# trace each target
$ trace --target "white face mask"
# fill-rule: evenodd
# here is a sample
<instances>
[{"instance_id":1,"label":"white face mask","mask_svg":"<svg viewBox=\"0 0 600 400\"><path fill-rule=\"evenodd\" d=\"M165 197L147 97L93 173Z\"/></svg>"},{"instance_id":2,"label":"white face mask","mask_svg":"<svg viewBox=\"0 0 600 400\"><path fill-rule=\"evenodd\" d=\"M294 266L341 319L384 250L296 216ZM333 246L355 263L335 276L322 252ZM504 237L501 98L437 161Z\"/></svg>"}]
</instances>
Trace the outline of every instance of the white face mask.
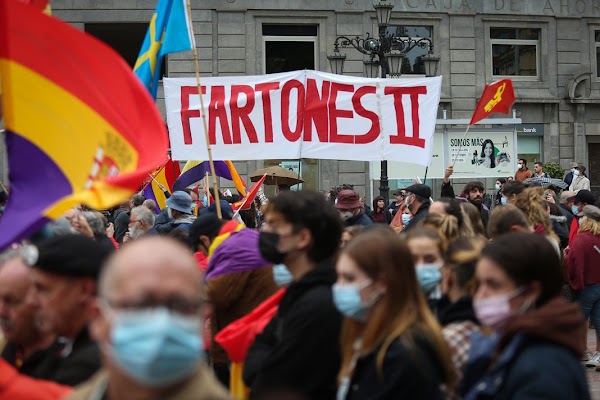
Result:
<instances>
[{"instance_id":1,"label":"white face mask","mask_svg":"<svg viewBox=\"0 0 600 400\"><path fill-rule=\"evenodd\" d=\"M518 169L522 169L523 165L522 164L518 164L517 167Z\"/></svg>"},{"instance_id":2,"label":"white face mask","mask_svg":"<svg viewBox=\"0 0 600 400\"><path fill-rule=\"evenodd\" d=\"M573 170L573 175L577 177L578 176L580 175L580 171L576 169Z\"/></svg>"},{"instance_id":3,"label":"white face mask","mask_svg":"<svg viewBox=\"0 0 600 400\"><path fill-rule=\"evenodd\" d=\"M353 217L353 213L349 211L344 211L339 213L343 221L347 221L349 219Z\"/></svg>"}]
</instances>

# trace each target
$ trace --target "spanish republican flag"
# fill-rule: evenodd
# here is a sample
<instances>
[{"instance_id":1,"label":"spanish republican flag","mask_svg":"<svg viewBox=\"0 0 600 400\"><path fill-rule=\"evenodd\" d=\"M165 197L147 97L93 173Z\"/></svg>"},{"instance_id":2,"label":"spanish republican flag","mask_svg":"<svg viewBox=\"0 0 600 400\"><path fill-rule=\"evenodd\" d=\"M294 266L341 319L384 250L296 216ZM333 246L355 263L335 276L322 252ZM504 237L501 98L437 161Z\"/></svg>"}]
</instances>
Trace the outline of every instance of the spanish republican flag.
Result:
<instances>
[{"instance_id":1,"label":"spanish republican flag","mask_svg":"<svg viewBox=\"0 0 600 400\"><path fill-rule=\"evenodd\" d=\"M167 153L168 141L164 122L152 98L124 60L105 44L60 21L16 0L1 0L0 5L0 73L2 77L3 106L9 162L10 197L0 224L0 249L38 230L46 223L63 215L65 211L77 204L84 204L97 209L112 207L126 199L139 189L139 185L156 166L162 164Z\"/></svg>"}]
</instances>

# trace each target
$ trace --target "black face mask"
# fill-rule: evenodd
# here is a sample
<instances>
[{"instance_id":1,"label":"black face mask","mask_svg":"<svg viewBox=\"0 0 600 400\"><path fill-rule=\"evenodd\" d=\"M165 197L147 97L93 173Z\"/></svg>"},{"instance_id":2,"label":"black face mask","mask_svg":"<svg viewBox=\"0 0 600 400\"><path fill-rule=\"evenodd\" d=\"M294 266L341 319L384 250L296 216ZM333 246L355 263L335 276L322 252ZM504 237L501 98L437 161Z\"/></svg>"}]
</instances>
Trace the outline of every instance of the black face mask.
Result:
<instances>
[{"instance_id":1,"label":"black face mask","mask_svg":"<svg viewBox=\"0 0 600 400\"><path fill-rule=\"evenodd\" d=\"M268 261L274 264L281 264L286 255L285 253L281 253L278 249L279 236L277 233L263 232L259 232L259 250L263 258Z\"/></svg>"}]
</instances>

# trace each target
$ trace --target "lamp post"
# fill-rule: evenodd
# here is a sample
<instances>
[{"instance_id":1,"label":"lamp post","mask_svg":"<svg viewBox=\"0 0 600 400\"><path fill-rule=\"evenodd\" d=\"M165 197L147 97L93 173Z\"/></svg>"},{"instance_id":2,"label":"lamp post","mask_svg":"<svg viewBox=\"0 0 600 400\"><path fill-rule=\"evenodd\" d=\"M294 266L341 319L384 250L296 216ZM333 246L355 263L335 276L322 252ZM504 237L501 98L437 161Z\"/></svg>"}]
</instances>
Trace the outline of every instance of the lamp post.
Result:
<instances>
[{"instance_id":1,"label":"lamp post","mask_svg":"<svg viewBox=\"0 0 600 400\"><path fill-rule=\"evenodd\" d=\"M417 46L428 50L428 54L421 57L425 70L425 76L436 76L440 57L433 54L433 44L431 38L421 38L401 37L393 33L387 33L392 10L395 5L388 0L376 0L373 5L376 12L379 31L378 37L373 37L367 32L365 37L355 36L357 37L338 36L334 43L334 54L327 57L330 63L331 71L336 74L343 74L346 55L340 54L340 48L347 48L351 47L365 55L369 58L363 61L365 76L369 78L384 77L400 77L404 56ZM380 194L387 205L389 198L389 192L387 170L387 160L381 161Z\"/></svg>"}]
</instances>

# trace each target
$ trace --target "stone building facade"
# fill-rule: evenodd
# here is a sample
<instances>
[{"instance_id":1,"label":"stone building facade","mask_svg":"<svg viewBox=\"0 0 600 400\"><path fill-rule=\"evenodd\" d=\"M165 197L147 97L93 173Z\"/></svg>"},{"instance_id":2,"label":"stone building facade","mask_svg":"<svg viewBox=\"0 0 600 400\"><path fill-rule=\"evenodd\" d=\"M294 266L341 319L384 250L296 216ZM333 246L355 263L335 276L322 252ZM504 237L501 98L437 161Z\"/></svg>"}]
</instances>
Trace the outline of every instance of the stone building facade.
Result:
<instances>
[{"instance_id":1,"label":"stone building facade","mask_svg":"<svg viewBox=\"0 0 600 400\"><path fill-rule=\"evenodd\" d=\"M441 57L438 73L444 76L439 117L444 109L451 119L470 118L484 85L505 76L513 78L517 100L514 106L516 116L522 119L523 125L519 127L519 153L530 161L559 162L565 169L573 159L586 165L594 188L600 191L600 0L392 0L395 4L390 23L410 35L425 33L433 40L434 53ZM364 36L366 32L377 32L377 21L371 0L192 0L193 22L202 76L255 75L303 67L330 72L327 56L333 52L333 43L338 35ZM116 47L122 41L135 50L140 48L128 26L136 25L136 38L150 19L157 0L52 0L53 14L81 29L97 35ZM322 190L344 183L355 184L359 192L368 194L371 176L368 163L347 161L303 160L302 165L307 187ZM194 65L191 52L170 55L165 65L169 77L194 76ZM346 48L345 74L363 76L363 54ZM282 161L252 161L236 163L242 176L257 168ZM164 113L164 101L160 92L158 103ZM398 185L392 178L390 186ZM289 164L295 160L282 160Z\"/></svg>"}]
</instances>

